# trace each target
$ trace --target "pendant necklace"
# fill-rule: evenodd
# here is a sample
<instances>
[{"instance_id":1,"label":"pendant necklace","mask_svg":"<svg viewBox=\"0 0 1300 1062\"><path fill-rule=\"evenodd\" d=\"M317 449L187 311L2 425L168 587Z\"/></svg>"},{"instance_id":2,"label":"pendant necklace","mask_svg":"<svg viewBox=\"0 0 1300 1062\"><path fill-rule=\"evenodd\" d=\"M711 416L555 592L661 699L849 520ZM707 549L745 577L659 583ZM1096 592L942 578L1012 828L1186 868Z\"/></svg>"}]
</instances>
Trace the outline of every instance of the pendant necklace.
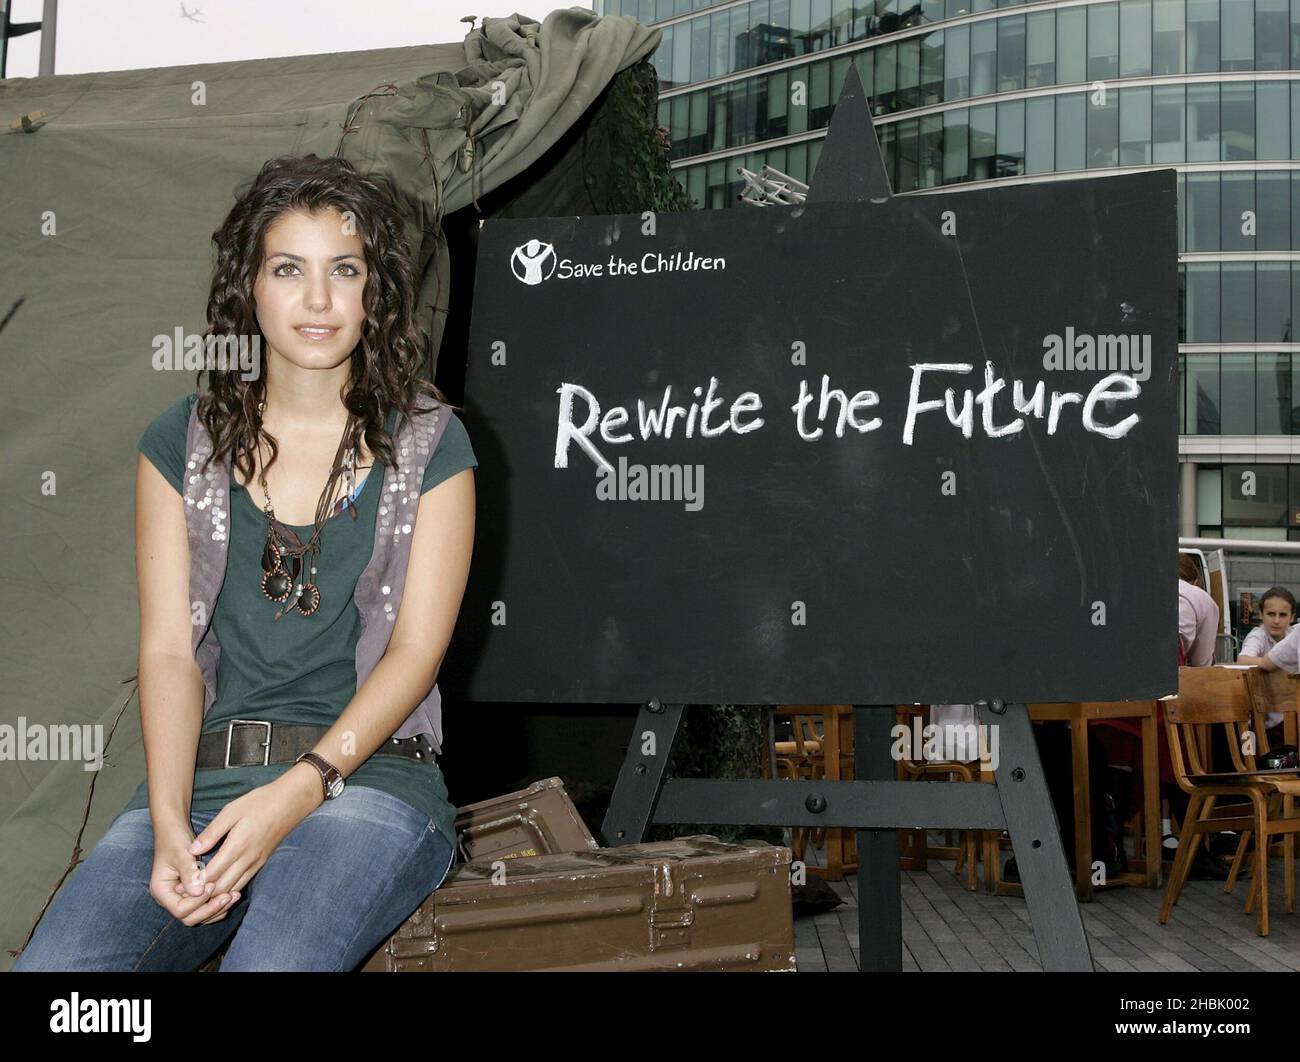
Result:
<instances>
[{"instance_id":1,"label":"pendant necklace","mask_svg":"<svg viewBox=\"0 0 1300 1062\"><path fill-rule=\"evenodd\" d=\"M355 493L356 447L347 445L354 419L349 416L324 490L318 503L313 533L305 544L293 530L276 519L267 486L264 465L259 472L259 482L266 500L263 509L268 521L267 539L262 556L260 586L262 594L273 603L286 603L274 616L275 621L287 612L295 609L306 617L319 610L321 598L316 580L317 570L316 561L321 549L320 539L325 523L332 516L330 502L341 475L345 478L347 491L338 508L348 508L354 521L358 515L354 500ZM259 430L265 403L263 399L257 408ZM260 465L260 433L256 438Z\"/></svg>"}]
</instances>

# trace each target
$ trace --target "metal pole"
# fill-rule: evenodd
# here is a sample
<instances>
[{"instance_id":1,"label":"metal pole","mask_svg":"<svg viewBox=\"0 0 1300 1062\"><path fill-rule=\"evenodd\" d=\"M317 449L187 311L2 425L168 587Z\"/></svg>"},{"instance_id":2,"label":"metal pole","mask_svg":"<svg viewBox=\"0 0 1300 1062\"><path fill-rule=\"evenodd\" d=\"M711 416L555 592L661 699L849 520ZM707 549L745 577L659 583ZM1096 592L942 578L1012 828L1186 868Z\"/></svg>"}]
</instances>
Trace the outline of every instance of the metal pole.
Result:
<instances>
[{"instance_id":1,"label":"metal pole","mask_svg":"<svg viewBox=\"0 0 1300 1062\"><path fill-rule=\"evenodd\" d=\"M7 57L9 13L9 0L0 0L0 79L4 79Z\"/></svg>"},{"instance_id":2,"label":"metal pole","mask_svg":"<svg viewBox=\"0 0 1300 1062\"><path fill-rule=\"evenodd\" d=\"M38 72L39 76L53 75L55 71L55 54L58 0L44 0L44 7L41 25L40 55Z\"/></svg>"}]
</instances>

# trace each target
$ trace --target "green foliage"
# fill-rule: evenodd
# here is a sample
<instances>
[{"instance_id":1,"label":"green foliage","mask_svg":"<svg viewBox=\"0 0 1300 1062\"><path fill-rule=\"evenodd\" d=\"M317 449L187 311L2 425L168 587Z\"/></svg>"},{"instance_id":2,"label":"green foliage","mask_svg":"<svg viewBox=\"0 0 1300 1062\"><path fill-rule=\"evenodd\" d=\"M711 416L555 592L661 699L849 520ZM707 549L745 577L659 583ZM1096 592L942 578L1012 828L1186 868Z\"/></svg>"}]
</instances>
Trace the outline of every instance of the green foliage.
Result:
<instances>
[{"instance_id":1,"label":"green foliage","mask_svg":"<svg viewBox=\"0 0 1300 1062\"><path fill-rule=\"evenodd\" d=\"M657 125L657 76L652 65L645 60L614 77L607 104L610 120L610 139L614 164L613 180L615 201L619 204L615 212L666 211L684 211L694 209L695 205L673 175L669 160L670 143L667 130Z\"/></svg>"}]
</instances>

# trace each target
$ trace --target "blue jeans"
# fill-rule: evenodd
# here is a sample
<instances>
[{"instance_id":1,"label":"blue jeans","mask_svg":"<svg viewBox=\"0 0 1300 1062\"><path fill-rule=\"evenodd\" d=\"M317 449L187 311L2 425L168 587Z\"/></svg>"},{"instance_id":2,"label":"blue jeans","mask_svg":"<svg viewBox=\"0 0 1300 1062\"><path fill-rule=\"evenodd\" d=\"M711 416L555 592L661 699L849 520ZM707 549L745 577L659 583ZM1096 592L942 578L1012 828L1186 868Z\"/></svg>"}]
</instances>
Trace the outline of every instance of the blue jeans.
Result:
<instances>
[{"instance_id":1,"label":"blue jeans","mask_svg":"<svg viewBox=\"0 0 1300 1062\"><path fill-rule=\"evenodd\" d=\"M431 820L397 797L373 788L348 786L338 798L325 801L295 827L247 884L224 920L189 927L166 911L148 892L154 853L153 827L148 808L121 813L57 896L12 970L109 971L193 971L229 941L220 970L346 971L354 969L443 882L454 860L454 849ZM191 823L196 835L217 815L216 810L191 813ZM198 857L206 863L220 848Z\"/></svg>"}]
</instances>

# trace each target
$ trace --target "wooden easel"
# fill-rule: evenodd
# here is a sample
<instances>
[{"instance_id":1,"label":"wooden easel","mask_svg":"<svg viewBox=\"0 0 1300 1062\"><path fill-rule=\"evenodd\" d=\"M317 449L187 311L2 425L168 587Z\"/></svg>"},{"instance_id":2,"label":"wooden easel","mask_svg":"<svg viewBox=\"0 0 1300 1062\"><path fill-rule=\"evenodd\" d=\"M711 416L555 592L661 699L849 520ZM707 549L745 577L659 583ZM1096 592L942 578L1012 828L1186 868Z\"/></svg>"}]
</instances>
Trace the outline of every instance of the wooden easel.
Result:
<instances>
[{"instance_id":1,"label":"wooden easel","mask_svg":"<svg viewBox=\"0 0 1300 1062\"><path fill-rule=\"evenodd\" d=\"M912 827L1009 831L1041 960L1045 970L1092 970L1092 960L1025 704L977 701L978 724L999 727L1001 751L993 785L898 781L891 753L895 706L854 705L855 777L853 781L679 779L666 776L685 706L652 700L641 707L601 830L605 846L641 842L649 825L700 822L817 828L832 826L857 828L861 971L902 971L902 935L898 829Z\"/></svg>"}]
</instances>

